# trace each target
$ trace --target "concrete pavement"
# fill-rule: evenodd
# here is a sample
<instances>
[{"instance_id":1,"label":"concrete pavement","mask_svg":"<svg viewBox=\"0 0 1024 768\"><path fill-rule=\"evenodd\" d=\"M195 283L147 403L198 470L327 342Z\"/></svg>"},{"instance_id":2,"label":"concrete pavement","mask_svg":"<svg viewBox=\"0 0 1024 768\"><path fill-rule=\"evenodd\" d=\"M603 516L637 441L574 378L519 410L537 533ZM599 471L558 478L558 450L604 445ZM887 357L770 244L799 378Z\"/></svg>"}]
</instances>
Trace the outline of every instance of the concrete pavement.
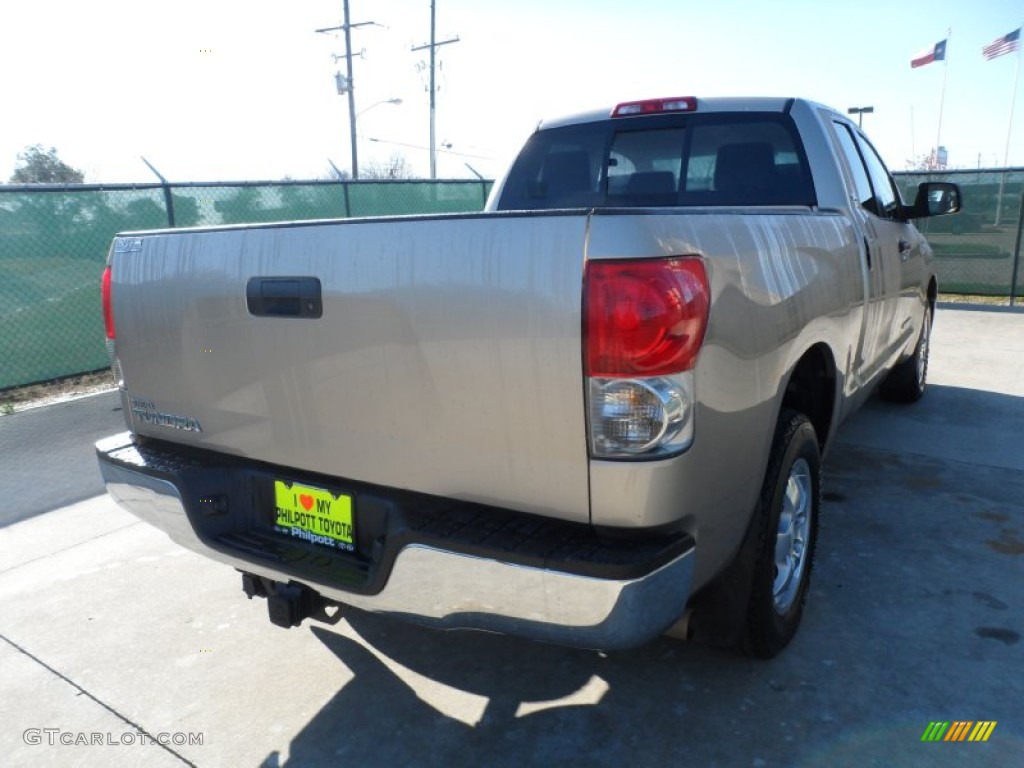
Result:
<instances>
[{"instance_id":1,"label":"concrete pavement","mask_svg":"<svg viewBox=\"0 0 1024 768\"><path fill-rule=\"evenodd\" d=\"M3 468L0 472L0 527L103 493L104 489L92 445L100 437L125 430L119 396L113 391L0 417L0 459Z\"/></svg>"},{"instance_id":2,"label":"concrete pavement","mask_svg":"<svg viewBox=\"0 0 1024 768\"><path fill-rule=\"evenodd\" d=\"M781 658L765 663L666 638L634 652L607 654L569 650L479 633L441 633L346 609L337 624L282 630L268 624L264 602L245 600L236 572L183 550L100 495L0 528L0 752L6 765L61 766L503 765L910 766L1014 765L1024 753L1024 360L1024 315L941 309L935 322L930 391L920 404L904 408L873 400L845 426L826 463L826 503L812 591L801 633ZM921 743L923 731L934 720L998 721L987 743ZM61 430L53 426L36 450L47 456L69 448ZM5 477L22 440L4 443L0 459ZM101 398L69 409L110 409ZM3 487L16 495L20 481Z\"/></svg>"}]
</instances>

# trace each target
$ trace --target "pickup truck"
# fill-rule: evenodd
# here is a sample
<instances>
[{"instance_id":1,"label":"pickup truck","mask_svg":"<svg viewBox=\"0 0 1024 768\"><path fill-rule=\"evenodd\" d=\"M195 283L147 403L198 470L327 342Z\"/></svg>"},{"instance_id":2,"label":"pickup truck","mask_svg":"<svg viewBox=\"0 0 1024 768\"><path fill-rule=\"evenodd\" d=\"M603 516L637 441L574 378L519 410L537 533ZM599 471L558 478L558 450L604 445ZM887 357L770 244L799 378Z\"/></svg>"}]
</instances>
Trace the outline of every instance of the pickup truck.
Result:
<instances>
[{"instance_id":1,"label":"pickup truck","mask_svg":"<svg viewBox=\"0 0 1024 768\"><path fill-rule=\"evenodd\" d=\"M853 122L829 108L801 99L707 99L687 97L643 100L540 124L479 213L233 226L126 233L115 238L101 284L106 336L129 430L96 444L106 488L115 500L180 544L240 570L246 595L266 598L271 621L289 628L309 617L333 621L347 605L437 627L496 631L564 645L612 650L640 645L665 632L715 642L767 659L784 649L800 623L813 563L821 503L820 463L841 422L876 389L894 401L915 402L925 391L931 322L937 289L929 246L911 220L960 210L958 187L930 181L907 206L874 147Z\"/></svg>"}]
</instances>

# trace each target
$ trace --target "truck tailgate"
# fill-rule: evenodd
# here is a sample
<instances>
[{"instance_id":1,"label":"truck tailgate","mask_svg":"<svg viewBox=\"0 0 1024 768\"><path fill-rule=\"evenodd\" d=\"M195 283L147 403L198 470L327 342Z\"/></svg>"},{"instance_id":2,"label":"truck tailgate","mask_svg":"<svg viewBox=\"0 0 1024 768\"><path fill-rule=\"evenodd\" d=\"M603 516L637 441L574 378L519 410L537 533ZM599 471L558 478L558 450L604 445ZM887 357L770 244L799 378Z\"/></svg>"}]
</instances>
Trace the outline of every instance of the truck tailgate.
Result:
<instances>
[{"instance_id":1,"label":"truck tailgate","mask_svg":"<svg viewBox=\"0 0 1024 768\"><path fill-rule=\"evenodd\" d=\"M581 358L581 288L587 220L585 215L488 215L422 219L349 221L126 235L114 242L112 296L119 361L128 398L130 426L140 434L333 476L581 521L589 520L588 472ZM255 316L247 307L246 287L253 278L317 278L322 286L321 317Z\"/></svg>"}]
</instances>

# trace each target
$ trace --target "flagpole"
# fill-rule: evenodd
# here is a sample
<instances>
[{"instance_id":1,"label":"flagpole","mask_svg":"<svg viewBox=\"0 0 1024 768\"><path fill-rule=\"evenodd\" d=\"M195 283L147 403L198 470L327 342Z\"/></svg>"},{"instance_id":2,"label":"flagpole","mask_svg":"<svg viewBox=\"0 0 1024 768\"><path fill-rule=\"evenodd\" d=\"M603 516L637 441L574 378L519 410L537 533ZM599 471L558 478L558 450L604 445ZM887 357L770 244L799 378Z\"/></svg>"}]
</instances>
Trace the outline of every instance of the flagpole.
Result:
<instances>
[{"instance_id":1,"label":"flagpole","mask_svg":"<svg viewBox=\"0 0 1024 768\"><path fill-rule=\"evenodd\" d=\"M997 198L997 205L994 226L999 226L1001 218L1001 203L1004 191L1007 172L1009 165L1009 151L1012 133L1012 129L1019 76L1020 70L1021 54L1021 50L1018 44L1015 69L1015 73L1011 95L1011 100L1006 143L1004 154L1004 169L1000 179L1000 183Z\"/></svg>"},{"instance_id":2,"label":"flagpole","mask_svg":"<svg viewBox=\"0 0 1024 768\"><path fill-rule=\"evenodd\" d=\"M944 106L944 102L948 73L948 43L951 36L951 29L948 29L945 44L946 49L942 60L944 69L943 83L940 98L940 107L939 111L937 137L935 151L935 166L937 170L939 163L939 149L941 145L941 134Z\"/></svg>"}]
</instances>

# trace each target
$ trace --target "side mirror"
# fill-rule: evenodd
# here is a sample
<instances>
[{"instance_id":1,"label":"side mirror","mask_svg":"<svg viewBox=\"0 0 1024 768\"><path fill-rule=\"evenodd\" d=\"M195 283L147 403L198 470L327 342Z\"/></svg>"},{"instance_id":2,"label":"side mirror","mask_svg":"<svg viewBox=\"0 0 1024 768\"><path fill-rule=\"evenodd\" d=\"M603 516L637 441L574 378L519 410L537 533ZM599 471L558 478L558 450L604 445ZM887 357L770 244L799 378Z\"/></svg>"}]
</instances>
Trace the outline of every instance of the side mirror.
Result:
<instances>
[{"instance_id":1,"label":"side mirror","mask_svg":"<svg viewBox=\"0 0 1024 768\"><path fill-rule=\"evenodd\" d=\"M960 189L957 184L945 182L926 182L919 185L915 203L907 210L908 218L917 219L959 213L962 207L962 201Z\"/></svg>"}]
</instances>

